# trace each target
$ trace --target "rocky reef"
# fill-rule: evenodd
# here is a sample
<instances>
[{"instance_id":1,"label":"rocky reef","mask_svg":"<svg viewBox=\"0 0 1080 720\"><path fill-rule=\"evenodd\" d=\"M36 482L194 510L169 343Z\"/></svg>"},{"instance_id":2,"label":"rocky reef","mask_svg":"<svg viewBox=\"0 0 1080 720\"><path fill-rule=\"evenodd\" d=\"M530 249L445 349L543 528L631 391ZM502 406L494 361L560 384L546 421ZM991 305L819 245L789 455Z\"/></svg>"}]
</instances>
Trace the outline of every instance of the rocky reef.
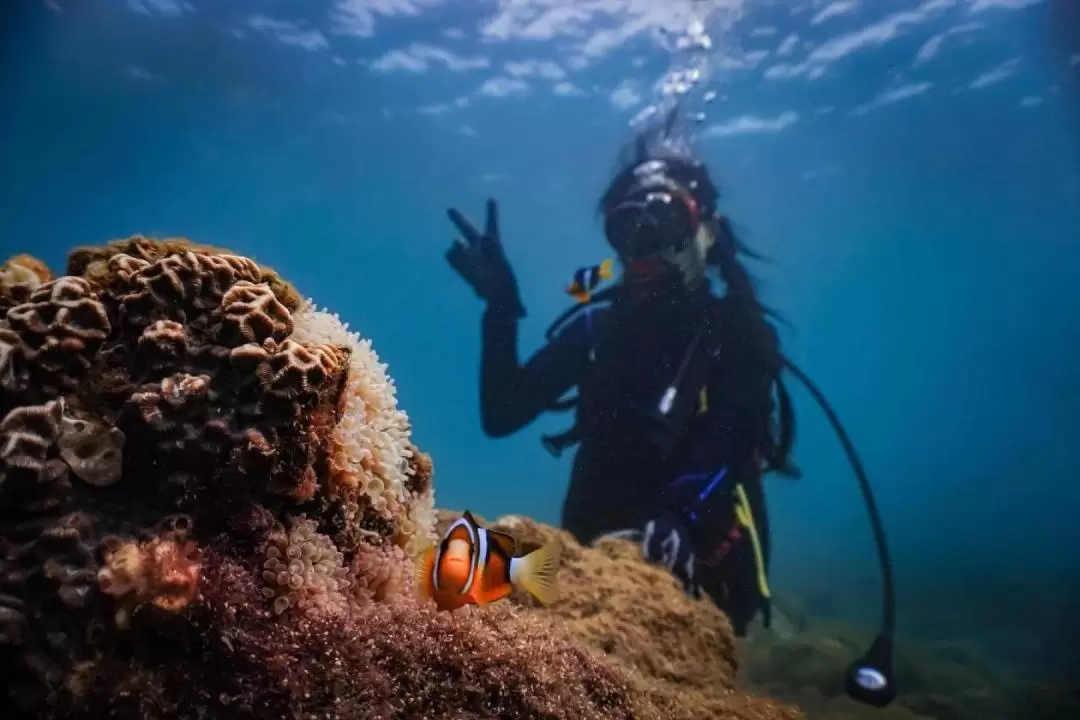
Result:
<instances>
[{"instance_id":1,"label":"rocky reef","mask_svg":"<svg viewBox=\"0 0 1080 720\"><path fill-rule=\"evenodd\" d=\"M416 599L411 587L411 558L434 537L433 461L413 444L407 415L397 407L394 385L368 341L300 295L273 271L245 257L180 239L153 240L138 236L71 252L65 274L57 277L31 256L14 256L0 268L0 670L5 718L575 718L794 718L794 710L736 692L733 639L726 619L708 603L688 601L668 575L643 564L629 545L581 548L564 534L563 600L543 609L523 599L443 614ZM521 519L507 519L526 544L558 532Z\"/></svg>"}]
</instances>

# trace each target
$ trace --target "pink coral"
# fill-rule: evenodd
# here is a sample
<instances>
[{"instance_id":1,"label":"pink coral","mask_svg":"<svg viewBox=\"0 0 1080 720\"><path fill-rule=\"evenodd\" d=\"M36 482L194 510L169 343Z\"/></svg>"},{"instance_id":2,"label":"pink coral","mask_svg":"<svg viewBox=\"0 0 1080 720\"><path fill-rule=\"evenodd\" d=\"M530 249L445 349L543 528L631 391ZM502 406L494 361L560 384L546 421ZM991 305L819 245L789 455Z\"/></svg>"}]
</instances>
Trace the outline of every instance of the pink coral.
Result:
<instances>
[{"instance_id":1,"label":"pink coral","mask_svg":"<svg viewBox=\"0 0 1080 720\"><path fill-rule=\"evenodd\" d=\"M349 574L353 584L352 597L362 604L366 601L386 602L402 596L412 590L411 575L408 570L411 566L401 548L393 545L363 545L357 551L350 565Z\"/></svg>"},{"instance_id":2,"label":"pink coral","mask_svg":"<svg viewBox=\"0 0 1080 720\"><path fill-rule=\"evenodd\" d=\"M126 600L125 606L135 607L141 604L150 603L161 609L175 612L184 608L197 596L199 579L199 563L195 556L195 543L169 538L157 537L147 542L139 542L131 540L112 539L104 553L104 565L98 573L99 586L103 593ZM126 626L126 610L118 623Z\"/></svg>"},{"instance_id":3,"label":"pink coral","mask_svg":"<svg viewBox=\"0 0 1080 720\"><path fill-rule=\"evenodd\" d=\"M327 536L317 532L317 523L307 518L299 518L293 522L288 533L274 532L267 540L262 575L264 584L263 595L272 601L272 609L279 615L290 608L322 610L342 609L346 604L345 592L351 584L343 563L344 557Z\"/></svg>"}]
</instances>

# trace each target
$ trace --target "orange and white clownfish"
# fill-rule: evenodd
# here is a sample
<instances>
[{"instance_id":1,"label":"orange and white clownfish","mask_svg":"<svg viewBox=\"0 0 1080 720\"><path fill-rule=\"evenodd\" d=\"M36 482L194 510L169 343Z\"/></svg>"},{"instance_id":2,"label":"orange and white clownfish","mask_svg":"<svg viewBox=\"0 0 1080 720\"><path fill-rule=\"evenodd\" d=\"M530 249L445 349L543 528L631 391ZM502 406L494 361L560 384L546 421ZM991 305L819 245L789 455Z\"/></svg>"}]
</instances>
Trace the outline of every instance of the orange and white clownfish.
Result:
<instances>
[{"instance_id":1,"label":"orange and white clownfish","mask_svg":"<svg viewBox=\"0 0 1080 720\"><path fill-rule=\"evenodd\" d=\"M506 598L515 586L521 587L546 605L557 600L556 573L559 562L558 546L554 543L546 545L522 557L515 557L516 540L508 534L480 527L468 510L463 516L450 525L438 545L430 547L421 554L416 563L415 574L417 593L424 599L433 599L439 609L451 611L468 604L484 605Z\"/></svg>"},{"instance_id":2,"label":"orange and white clownfish","mask_svg":"<svg viewBox=\"0 0 1080 720\"><path fill-rule=\"evenodd\" d=\"M601 281L611 279L613 275L613 263L612 259L606 259L600 265L577 269L570 284L565 291L580 302L588 302L591 296L591 292L598 286Z\"/></svg>"}]
</instances>

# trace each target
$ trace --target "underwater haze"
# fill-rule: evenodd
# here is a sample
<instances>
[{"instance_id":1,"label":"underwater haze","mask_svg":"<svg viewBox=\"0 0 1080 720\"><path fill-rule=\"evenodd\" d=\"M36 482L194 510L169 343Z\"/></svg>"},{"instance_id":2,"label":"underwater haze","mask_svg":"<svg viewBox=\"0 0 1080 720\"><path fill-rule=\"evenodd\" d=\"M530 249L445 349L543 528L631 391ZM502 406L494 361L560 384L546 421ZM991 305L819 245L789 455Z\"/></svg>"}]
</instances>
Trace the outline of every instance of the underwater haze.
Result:
<instances>
[{"instance_id":1,"label":"underwater haze","mask_svg":"<svg viewBox=\"0 0 1080 720\"><path fill-rule=\"evenodd\" d=\"M484 515L523 514L557 525L572 456L551 457L539 437L566 429L570 415L553 413L507 439L485 437L479 416L480 301L444 260L456 232L445 213L452 206L479 223L488 196L499 202L503 241L528 311L519 335L523 357L539 347L548 324L575 301L564 290L575 270L611 257L595 207L636 124L679 100L698 123L697 147L722 189L720 207L766 262L752 261L762 300L789 322L780 327L785 352L820 385L848 429L873 484L896 568L899 637L961 640L1021 671L1060 672L1075 663L1080 601L1080 485L1075 463L1080 409L1080 1L1064 0L48 0L4 0L0 15L0 244L4 256L27 251L62 269L69 247L140 233L224 246L268 265L369 338L393 375L419 444L435 459L436 505ZM775 593L791 595L817 614L876 624L880 613L879 574L865 509L843 449L812 397L791 381L799 426L795 454L802 479L767 478Z\"/></svg>"}]
</instances>

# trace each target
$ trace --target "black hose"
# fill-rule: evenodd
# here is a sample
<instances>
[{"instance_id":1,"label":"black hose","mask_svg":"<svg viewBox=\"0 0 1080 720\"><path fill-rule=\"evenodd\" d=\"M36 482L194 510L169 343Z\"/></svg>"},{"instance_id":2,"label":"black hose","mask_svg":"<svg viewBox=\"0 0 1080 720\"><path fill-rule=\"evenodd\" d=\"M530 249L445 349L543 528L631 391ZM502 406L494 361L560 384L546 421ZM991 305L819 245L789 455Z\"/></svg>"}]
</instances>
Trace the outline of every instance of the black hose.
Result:
<instances>
[{"instance_id":1,"label":"black hose","mask_svg":"<svg viewBox=\"0 0 1080 720\"><path fill-rule=\"evenodd\" d=\"M807 375L789 359L784 358L785 365L806 387L827 416L845 450L849 461L856 475L870 519L877 549L882 576L883 608L883 633L891 640L895 630L895 599L892 567L883 527L867 475L854 447L843 426L827 399Z\"/></svg>"}]
</instances>

